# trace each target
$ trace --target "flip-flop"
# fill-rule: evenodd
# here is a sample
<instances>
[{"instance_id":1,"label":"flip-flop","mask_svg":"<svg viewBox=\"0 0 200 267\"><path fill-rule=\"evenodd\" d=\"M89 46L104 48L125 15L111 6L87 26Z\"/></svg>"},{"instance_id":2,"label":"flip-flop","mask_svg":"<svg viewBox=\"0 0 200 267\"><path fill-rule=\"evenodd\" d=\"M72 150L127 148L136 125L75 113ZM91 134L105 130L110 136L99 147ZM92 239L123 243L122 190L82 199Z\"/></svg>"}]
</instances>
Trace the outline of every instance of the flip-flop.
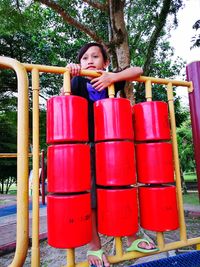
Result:
<instances>
[{"instance_id":1,"label":"flip-flop","mask_svg":"<svg viewBox=\"0 0 200 267\"><path fill-rule=\"evenodd\" d=\"M138 239L134 241L133 241L131 245L131 246L126 249L127 252L136 251L144 253L148 253L155 252L159 250L158 248L150 249L141 248L137 245L139 245L139 243L144 242L148 244L149 246L150 244L150 242L146 239Z\"/></svg>"},{"instance_id":2,"label":"flip-flop","mask_svg":"<svg viewBox=\"0 0 200 267\"><path fill-rule=\"evenodd\" d=\"M103 260L102 257L104 253L105 252L101 249L99 250L94 251L92 250L88 250L87 252L87 256L95 256L102 261L103 264ZM91 265L89 266L91 267L95 267L97 266L93 264ZM103 265L104 267L104 264Z\"/></svg>"}]
</instances>

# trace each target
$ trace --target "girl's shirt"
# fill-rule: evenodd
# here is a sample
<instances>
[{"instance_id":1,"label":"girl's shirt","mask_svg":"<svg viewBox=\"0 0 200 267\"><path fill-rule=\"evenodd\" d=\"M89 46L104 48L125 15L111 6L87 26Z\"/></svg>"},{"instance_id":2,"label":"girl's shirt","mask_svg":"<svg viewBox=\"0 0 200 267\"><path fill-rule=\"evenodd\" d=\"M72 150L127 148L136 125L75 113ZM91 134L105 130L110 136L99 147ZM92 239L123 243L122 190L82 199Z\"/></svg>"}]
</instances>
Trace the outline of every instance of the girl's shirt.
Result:
<instances>
[{"instance_id":1,"label":"girl's shirt","mask_svg":"<svg viewBox=\"0 0 200 267\"><path fill-rule=\"evenodd\" d=\"M94 118L93 103L98 100L108 98L108 91L109 90L105 89L101 91L100 92L93 88L91 82L90 84L90 80L84 77L79 76L75 76L71 81L71 91L73 95L77 95L78 96L83 97L88 100L88 112L89 132L89 140L90 142L94 142ZM119 90L123 90L125 85L125 81L123 81L115 83L115 93L116 95Z\"/></svg>"}]
</instances>

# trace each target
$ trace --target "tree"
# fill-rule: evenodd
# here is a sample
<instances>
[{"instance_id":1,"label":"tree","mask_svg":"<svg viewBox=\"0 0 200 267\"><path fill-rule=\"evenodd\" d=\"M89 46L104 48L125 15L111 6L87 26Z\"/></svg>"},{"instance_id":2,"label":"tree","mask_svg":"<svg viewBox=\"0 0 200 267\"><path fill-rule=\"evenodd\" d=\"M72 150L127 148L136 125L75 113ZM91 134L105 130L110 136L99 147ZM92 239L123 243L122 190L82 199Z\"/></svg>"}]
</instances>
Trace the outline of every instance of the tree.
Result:
<instances>
[{"instance_id":1,"label":"tree","mask_svg":"<svg viewBox=\"0 0 200 267\"><path fill-rule=\"evenodd\" d=\"M16 141L17 137L16 126L16 111L10 112L6 112L1 111L0 116L0 127L1 131L0 132L0 153L11 153L15 152L16 154ZM12 159L0 158L0 194L7 193L10 187L13 183L16 183L17 171L17 164L16 159Z\"/></svg>"},{"instance_id":2,"label":"tree","mask_svg":"<svg viewBox=\"0 0 200 267\"><path fill-rule=\"evenodd\" d=\"M66 65L66 59L69 61L75 60L77 50L81 47L84 42L93 40L101 43L108 47L111 56L113 68L123 68L130 64L144 67L144 75L148 75L155 76L161 74L163 69L169 69L174 70L163 77L172 77L179 71L179 67L175 68L176 64L169 64L170 58L173 53L166 38L168 37L171 28L177 24L176 19L169 21L167 19L172 13L176 18L176 14L182 5L182 1L176 0L163 0L118 1L114 0L110 1L68 0L61 1L39 0L32 2L28 6L22 1L17 1L18 5L12 0L6 0L0 10L0 21L2 26L0 32L4 39L3 44L5 48L3 54L7 56L15 57L22 62L34 62L48 65ZM37 2L44 3L47 7L37 4ZM167 61L167 65L163 64ZM31 25L31 28L26 25Z\"/></svg>"},{"instance_id":3,"label":"tree","mask_svg":"<svg viewBox=\"0 0 200 267\"><path fill-rule=\"evenodd\" d=\"M0 54L18 59L21 62L65 66L67 61L75 61L77 50L87 41L95 40L102 43L108 47L112 58L113 66L122 68L128 64L143 66L147 74L153 76L173 78L183 66L183 62L178 60L172 65L171 58L173 51L167 40L168 33L173 25L176 25L176 14L182 4L182 1L174 0L154 1L156 0L120 1L98 1L64 0L54 2L50 0L44 0L38 1L48 6L41 5L37 2L29 2L28 6L25 1L21 1L5 0L0 3L0 21L1 25L0 32ZM58 75L43 75L41 77L41 85L40 95L45 99L51 96L59 93L59 90L62 85L62 77ZM7 108L6 101L10 103L8 106L12 109L11 97L7 98L7 93L12 94L17 91L16 84L16 78L13 73L0 70L2 74L0 77L1 90L5 92L3 101L5 102L4 108ZM153 95L154 99L166 99L164 93L164 87L159 86L160 90L154 90ZM139 90L136 91L136 102L144 100L144 87L140 86ZM171 24L167 22L167 18L170 14L174 14L174 20ZM128 96L131 98L132 89L130 89ZM30 110L32 105L30 91Z\"/></svg>"},{"instance_id":4,"label":"tree","mask_svg":"<svg viewBox=\"0 0 200 267\"><path fill-rule=\"evenodd\" d=\"M59 1L55 2L50 0L35 0L49 7L62 17L66 23L75 27L89 36L95 41L103 44L108 47L112 58L116 65L115 67L125 67L130 64L130 57L128 41L131 29L129 25L129 33L127 30L125 21L127 12L129 12L129 18L131 14L129 11L131 8L135 8L137 16L139 9L143 11L142 15L147 17L150 16L152 19L150 35L144 32L144 28L138 32L135 24L134 30L141 34L140 35L144 34L149 38L148 43L148 48L145 54L145 62L144 66L145 74L149 69L151 60L154 56L155 51L159 37L164 33L162 32L167 20L167 16L171 13L175 14L181 6L182 1L174 1L170 0L158 1L139 1L132 3L132 1L119 1L115 0L105 1L92 1L88 0L76 1ZM99 15L106 19L108 29L107 32L108 34L103 37L99 31L97 11ZM148 17L148 22L151 20ZM92 23L87 23L91 21Z\"/></svg>"},{"instance_id":5,"label":"tree","mask_svg":"<svg viewBox=\"0 0 200 267\"><path fill-rule=\"evenodd\" d=\"M145 75L172 78L178 74L183 65L183 61L177 60L173 65L171 58L173 51L167 40L168 34L171 28L177 24L176 18L176 14L182 5L182 1L174 0L162 0L157 1L153 0L123 1L105 1L73 0L57 1L45 0L37 1L47 5L47 7L36 2L32 2L28 5L23 1L4 0L0 5L0 22L2 26L0 29L1 38L0 45L0 51L2 55L9 56L17 59L22 62L37 63L49 65L58 65L65 66L67 61L75 61L77 50L81 47L83 43L92 39L100 42L108 47L112 58L113 66L122 68L128 64L143 66L145 71ZM40 95L45 99L52 95L58 94L59 89L62 85L61 76L51 75L42 75ZM136 102L144 100L144 86L140 86L136 85ZM6 79L6 86L4 85L5 90L9 90L16 91L16 83L11 79ZM160 90L153 91L154 99L164 99L164 88L159 86ZM128 98L133 100L132 87L127 92ZM170 14L174 14L174 21L168 22L167 18ZM31 95L30 97L30 107L31 105Z\"/></svg>"},{"instance_id":6,"label":"tree","mask_svg":"<svg viewBox=\"0 0 200 267\"><path fill-rule=\"evenodd\" d=\"M107 46L112 60L113 68L123 68L131 64L131 58L129 42L134 44L132 54L137 54L137 49L142 47L142 42L144 39L142 53L144 74L148 76L151 72L154 59L158 46L159 40L165 33L164 27L167 22L167 18L169 14L174 14L175 16L182 4L182 0L169 0L157 1L153 0L149 1L145 0L135 1L125 1L111 0L107 1L75 0L56 1L46 0L35 0L50 8L63 19L64 22L83 32L93 40ZM126 92L130 100L133 93L132 88ZM133 20L135 14L137 14L136 20ZM99 21L103 22L101 26ZM105 31L101 31L103 27ZM104 20L100 19L102 16ZM145 26L141 27L144 23ZM136 45L140 42L140 45Z\"/></svg>"},{"instance_id":7,"label":"tree","mask_svg":"<svg viewBox=\"0 0 200 267\"><path fill-rule=\"evenodd\" d=\"M173 65L171 58L173 51L167 39L171 28L176 26L176 14L181 7L183 1L175 0L157 0L120 1L112 0L107 1L75 0L54 0L29 1L17 0L5 0L0 2L0 54L17 59L22 62L50 65L65 66L67 62L75 61L77 51L85 42L94 40L103 44L107 47L111 57L113 68L123 68L130 64L144 67L145 75L161 77L172 78L178 74L183 65L183 61L177 60ZM0 82L1 86L0 103L1 113L3 117L5 129L11 132L16 128L16 121L11 119L10 112L16 110L16 78L11 71L0 70ZM41 74L41 85L40 96L45 100L53 95L58 94L59 90L62 85L62 77L58 75ZM41 106L40 121L41 138L40 140L41 148L46 148L45 135L46 124L45 117L45 104ZM166 95L164 87L160 86L158 91L156 85L153 91L154 99L166 99ZM137 85L134 87L138 89L135 94L137 103L144 100L144 88ZM16 143L14 137L10 137L9 133L5 142L11 145L9 140L12 140L13 150ZM32 99L30 90L30 119L32 113ZM127 89L127 95L130 99L132 95L132 88ZM180 124L184 118L179 111L178 116ZM4 152L13 152L15 151L4 147ZM179 108L179 99L176 98L175 105ZM167 20L170 15L174 15L174 20ZM30 120L30 133L32 129L32 124ZM2 137L0 134L0 143L2 143ZM6 126L7 122L10 126L10 128Z\"/></svg>"},{"instance_id":8,"label":"tree","mask_svg":"<svg viewBox=\"0 0 200 267\"><path fill-rule=\"evenodd\" d=\"M192 44L191 49L195 48L196 47L200 47L200 20L197 20L193 26L193 29L197 30L196 31L195 37L194 35L192 38Z\"/></svg>"},{"instance_id":9,"label":"tree","mask_svg":"<svg viewBox=\"0 0 200 267\"><path fill-rule=\"evenodd\" d=\"M16 159L10 159L4 160L6 159L0 159L0 193L3 194L7 194L9 190L12 185L17 183L17 177L16 179L17 169L17 164Z\"/></svg>"}]
</instances>

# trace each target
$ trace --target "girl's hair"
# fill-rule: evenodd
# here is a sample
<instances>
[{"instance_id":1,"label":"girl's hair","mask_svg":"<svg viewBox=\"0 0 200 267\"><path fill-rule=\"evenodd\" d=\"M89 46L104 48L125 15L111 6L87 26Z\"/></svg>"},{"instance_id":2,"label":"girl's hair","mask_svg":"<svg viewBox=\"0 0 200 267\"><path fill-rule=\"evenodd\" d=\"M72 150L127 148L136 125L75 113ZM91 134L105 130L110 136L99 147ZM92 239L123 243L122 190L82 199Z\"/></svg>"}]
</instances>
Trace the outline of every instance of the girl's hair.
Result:
<instances>
[{"instance_id":1,"label":"girl's hair","mask_svg":"<svg viewBox=\"0 0 200 267\"><path fill-rule=\"evenodd\" d=\"M99 47L103 57L105 63L106 61L107 63L108 57L106 50L103 45L99 44L100 43L90 42L92 43L88 43L83 46L80 50L77 57L79 64L82 57L85 53L90 47L95 46Z\"/></svg>"}]
</instances>

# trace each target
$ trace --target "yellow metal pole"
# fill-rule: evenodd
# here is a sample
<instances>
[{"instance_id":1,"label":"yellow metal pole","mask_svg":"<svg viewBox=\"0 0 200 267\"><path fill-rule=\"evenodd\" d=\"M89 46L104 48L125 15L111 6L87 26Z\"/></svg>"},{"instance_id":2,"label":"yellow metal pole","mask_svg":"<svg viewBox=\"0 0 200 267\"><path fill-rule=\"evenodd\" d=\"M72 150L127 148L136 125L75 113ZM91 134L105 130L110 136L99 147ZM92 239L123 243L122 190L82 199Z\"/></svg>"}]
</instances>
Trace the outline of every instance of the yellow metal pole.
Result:
<instances>
[{"instance_id":1,"label":"yellow metal pole","mask_svg":"<svg viewBox=\"0 0 200 267\"><path fill-rule=\"evenodd\" d=\"M65 95L70 95L71 91L71 87L70 76L70 72L68 71L67 70L64 74L64 75L63 90Z\"/></svg>"},{"instance_id":2,"label":"yellow metal pole","mask_svg":"<svg viewBox=\"0 0 200 267\"><path fill-rule=\"evenodd\" d=\"M186 241L178 241L166 244L164 248L158 252L154 253L149 253L149 255L158 254L158 253L167 251L177 249L181 247L190 246L199 243L200 237L196 238L193 238ZM110 263L114 263L121 262L126 260L130 260L141 257L148 256L146 255L148 254L144 253L133 251L134 252L130 252L124 253L120 259L116 255L112 256L108 256L108 259Z\"/></svg>"},{"instance_id":3,"label":"yellow metal pole","mask_svg":"<svg viewBox=\"0 0 200 267\"><path fill-rule=\"evenodd\" d=\"M149 253L149 257L151 255L158 254L161 252L165 252L170 250L174 250L179 248L182 247L190 246L196 244L200 242L200 237L196 238L193 238L186 241L178 241L166 244L165 245L159 252ZM134 252L120 253L119 255L114 255L108 256L108 259L111 264L119 263L119 262L131 260L138 258L148 256L146 255L148 254L144 253L133 251ZM88 267L88 262L84 261L86 262L80 262L75 265L67 265L67 267ZM73 254L73 250L72 250L68 252ZM70 257L72 258L75 256L73 255ZM121 257L120 256L121 253Z\"/></svg>"},{"instance_id":4,"label":"yellow metal pole","mask_svg":"<svg viewBox=\"0 0 200 267\"><path fill-rule=\"evenodd\" d=\"M146 80L145 85L145 97L147 101L152 101L152 91L151 80Z\"/></svg>"},{"instance_id":5,"label":"yellow metal pole","mask_svg":"<svg viewBox=\"0 0 200 267\"><path fill-rule=\"evenodd\" d=\"M0 158L17 158L17 153L0 153Z\"/></svg>"},{"instance_id":6,"label":"yellow metal pole","mask_svg":"<svg viewBox=\"0 0 200 267\"><path fill-rule=\"evenodd\" d=\"M17 158L17 153L0 153L0 158ZM30 153L29 152L28 157L32 157L32 153Z\"/></svg>"},{"instance_id":7,"label":"yellow metal pole","mask_svg":"<svg viewBox=\"0 0 200 267\"><path fill-rule=\"evenodd\" d=\"M176 128L175 113L174 109L173 92L172 83L168 83L167 88L168 103L169 107L169 111L171 127L172 140L173 150L174 163L175 171L176 182L177 196L178 208L179 214L180 234L180 239L183 240L187 240L186 227L184 216L184 211L182 193L181 184L180 169L178 151L177 139L176 132Z\"/></svg>"},{"instance_id":8,"label":"yellow metal pole","mask_svg":"<svg viewBox=\"0 0 200 267\"><path fill-rule=\"evenodd\" d=\"M39 239L39 73L38 69L34 68L32 71L32 79L33 101L33 134L32 132L33 140L33 189L32 210L32 244L31 265L33 267L38 267L40 264L40 260Z\"/></svg>"},{"instance_id":9,"label":"yellow metal pole","mask_svg":"<svg viewBox=\"0 0 200 267\"><path fill-rule=\"evenodd\" d=\"M152 87L151 80L147 79L145 82L145 97L147 102L148 102L152 101ZM159 232L157 232L157 242L159 249L163 248L164 246L164 240L163 233Z\"/></svg>"},{"instance_id":10,"label":"yellow metal pole","mask_svg":"<svg viewBox=\"0 0 200 267\"><path fill-rule=\"evenodd\" d=\"M67 263L66 267L75 267L76 266L75 261L75 249L67 249Z\"/></svg>"},{"instance_id":11,"label":"yellow metal pole","mask_svg":"<svg viewBox=\"0 0 200 267\"><path fill-rule=\"evenodd\" d=\"M191 93L193 89L192 82L182 81L174 80L159 78L143 76L141 76L135 79L135 81L141 82L146 82L144 81L150 80L152 84L153 83L160 84L164 84L166 85L170 83L172 83L172 85L177 86L185 86L189 88L189 89Z\"/></svg>"},{"instance_id":12,"label":"yellow metal pole","mask_svg":"<svg viewBox=\"0 0 200 267\"><path fill-rule=\"evenodd\" d=\"M115 237L115 243L116 253L116 257L120 259L121 258L123 254L123 250L122 241L120 237Z\"/></svg>"},{"instance_id":13,"label":"yellow metal pole","mask_svg":"<svg viewBox=\"0 0 200 267\"><path fill-rule=\"evenodd\" d=\"M68 68L64 67L50 66L44 65L32 64L28 64L24 63L23 65L29 72L33 70L32 69L36 68L41 72L51 73L64 74L67 70L68 72ZM80 73L81 76L86 76L97 77L101 76L101 73L95 72L97 71L89 70L81 70Z\"/></svg>"},{"instance_id":14,"label":"yellow metal pole","mask_svg":"<svg viewBox=\"0 0 200 267\"><path fill-rule=\"evenodd\" d=\"M17 245L14 259L10 266L23 266L28 248L28 82L26 70L34 73L43 72L64 74L64 83L66 88L71 88L67 85L69 82L69 74L66 68L40 65L26 64L21 64L15 60L8 58L0 57L0 67L7 68L11 68L16 71L18 80L18 90L19 94L18 103L18 170L17 176L18 180L17 207ZM152 83L163 84L167 85L168 99L170 117L172 133L172 137L176 182L177 194L179 211L180 233L181 240L167 244L164 243L163 233L157 233L158 244L161 252L196 244L200 244L200 237L187 240L181 189L180 173L176 135L176 127L175 122L172 86L187 86L190 93L193 89L191 82L171 80L141 76L134 81L145 82L146 90L146 95L147 101L152 101L151 85ZM34 166L35 173L34 177L38 177L35 179L36 185L34 186L35 192L34 196L35 208L32 209L37 213L32 217L36 217L35 223L36 231L33 231L33 236L36 236L32 249L33 264L36 262L34 266L38 266L39 257L38 240L39 235L35 234L38 230L39 217L37 211L37 207L39 209L37 194L39 194L39 177L38 178L39 161L36 154L39 154L39 141L37 142L39 139L39 131L38 133L38 138L35 129L34 132L35 136L34 139L35 147ZM135 252L123 253L121 240L117 237L116 242L116 255L107 257L111 263L115 263L126 260L129 260L147 255L143 253ZM88 266L88 262L84 262L75 264L75 249L71 249L67 251L68 261L68 267ZM102 75L94 71L86 70L82 70L80 75L85 76L97 77ZM35 98L37 99L39 91L39 81L37 86L33 86ZM109 97L114 97L114 87L112 84L109 90ZM37 111L34 116L36 121L38 116ZM35 106L37 101L34 100Z\"/></svg>"},{"instance_id":15,"label":"yellow metal pole","mask_svg":"<svg viewBox=\"0 0 200 267\"><path fill-rule=\"evenodd\" d=\"M0 153L0 158L17 158L17 153Z\"/></svg>"},{"instance_id":16,"label":"yellow metal pole","mask_svg":"<svg viewBox=\"0 0 200 267\"><path fill-rule=\"evenodd\" d=\"M63 90L65 95L70 95L71 91L70 73L69 71L65 71L64 76L63 86ZM74 267L75 265L75 250L73 249L67 249L67 267Z\"/></svg>"},{"instance_id":17,"label":"yellow metal pole","mask_svg":"<svg viewBox=\"0 0 200 267\"><path fill-rule=\"evenodd\" d=\"M164 236L162 232L158 232L156 233L157 237L157 243L160 250L162 250L163 249L165 244L164 240Z\"/></svg>"},{"instance_id":18,"label":"yellow metal pole","mask_svg":"<svg viewBox=\"0 0 200 267\"><path fill-rule=\"evenodd\" d=\"M197 244L196 246L196 250L200 250L200 244Z\"/></svg>"},{"instance_id":19,"label":"yellow metal pole","mask_svg":"<svg viewBox=\"0 0 200 267\"><path fill-rule=\"evenodd\" d=\"M110 84L112 85L108 86L108 94L109 98L114 98L115 94L115 91L114 84Z\"/></svg>"},{"instance_id":20,"label":"yellow metal pole","mask_svg":"<svg viewBox=\"0 0 200 267\"><path fill-rule=\"evenodd\" d=\"M143 76L137 77L139 78L134 79L134 81L143 82L147 82L145 81L150 80L152 84L153 83L159 84L163 84L167 85L168 83L172 83L172 85L177 86L183 86L188 87L188 91L191 92L193 91L193 87L192 82L182 81L174 80L159 78ZM22 63L28 72L32 71L33 68L36 68L41 72L62 74L66 72L66 67L49 66L45 65L33 64ZM89 70L81 70L80 75L85 76L97 77L101 76L101 74L95 71ZM4 65L0 63L0 67L9 68Z\"/></svg>"},{"instance_id":21,"label":"yellow metal pole","mask_svg":"<svg viewBox=\"0 0 200 267\"><path fill-rule=\"evenodd\" d=\"M25 261L28 249L29 233L28 201L28 149L29 151L28 137L29 136L28 129L28 78L26 70L22 64L16 60L10 58L4 57L0 57L0 66L13 69L15 72L17 77L18 97L18 124L17 128L18 132L17 139L17 222L16 245L16 249L14 258L10 266L15 267L21 267Z\"/></svg>"}]
</instances>

